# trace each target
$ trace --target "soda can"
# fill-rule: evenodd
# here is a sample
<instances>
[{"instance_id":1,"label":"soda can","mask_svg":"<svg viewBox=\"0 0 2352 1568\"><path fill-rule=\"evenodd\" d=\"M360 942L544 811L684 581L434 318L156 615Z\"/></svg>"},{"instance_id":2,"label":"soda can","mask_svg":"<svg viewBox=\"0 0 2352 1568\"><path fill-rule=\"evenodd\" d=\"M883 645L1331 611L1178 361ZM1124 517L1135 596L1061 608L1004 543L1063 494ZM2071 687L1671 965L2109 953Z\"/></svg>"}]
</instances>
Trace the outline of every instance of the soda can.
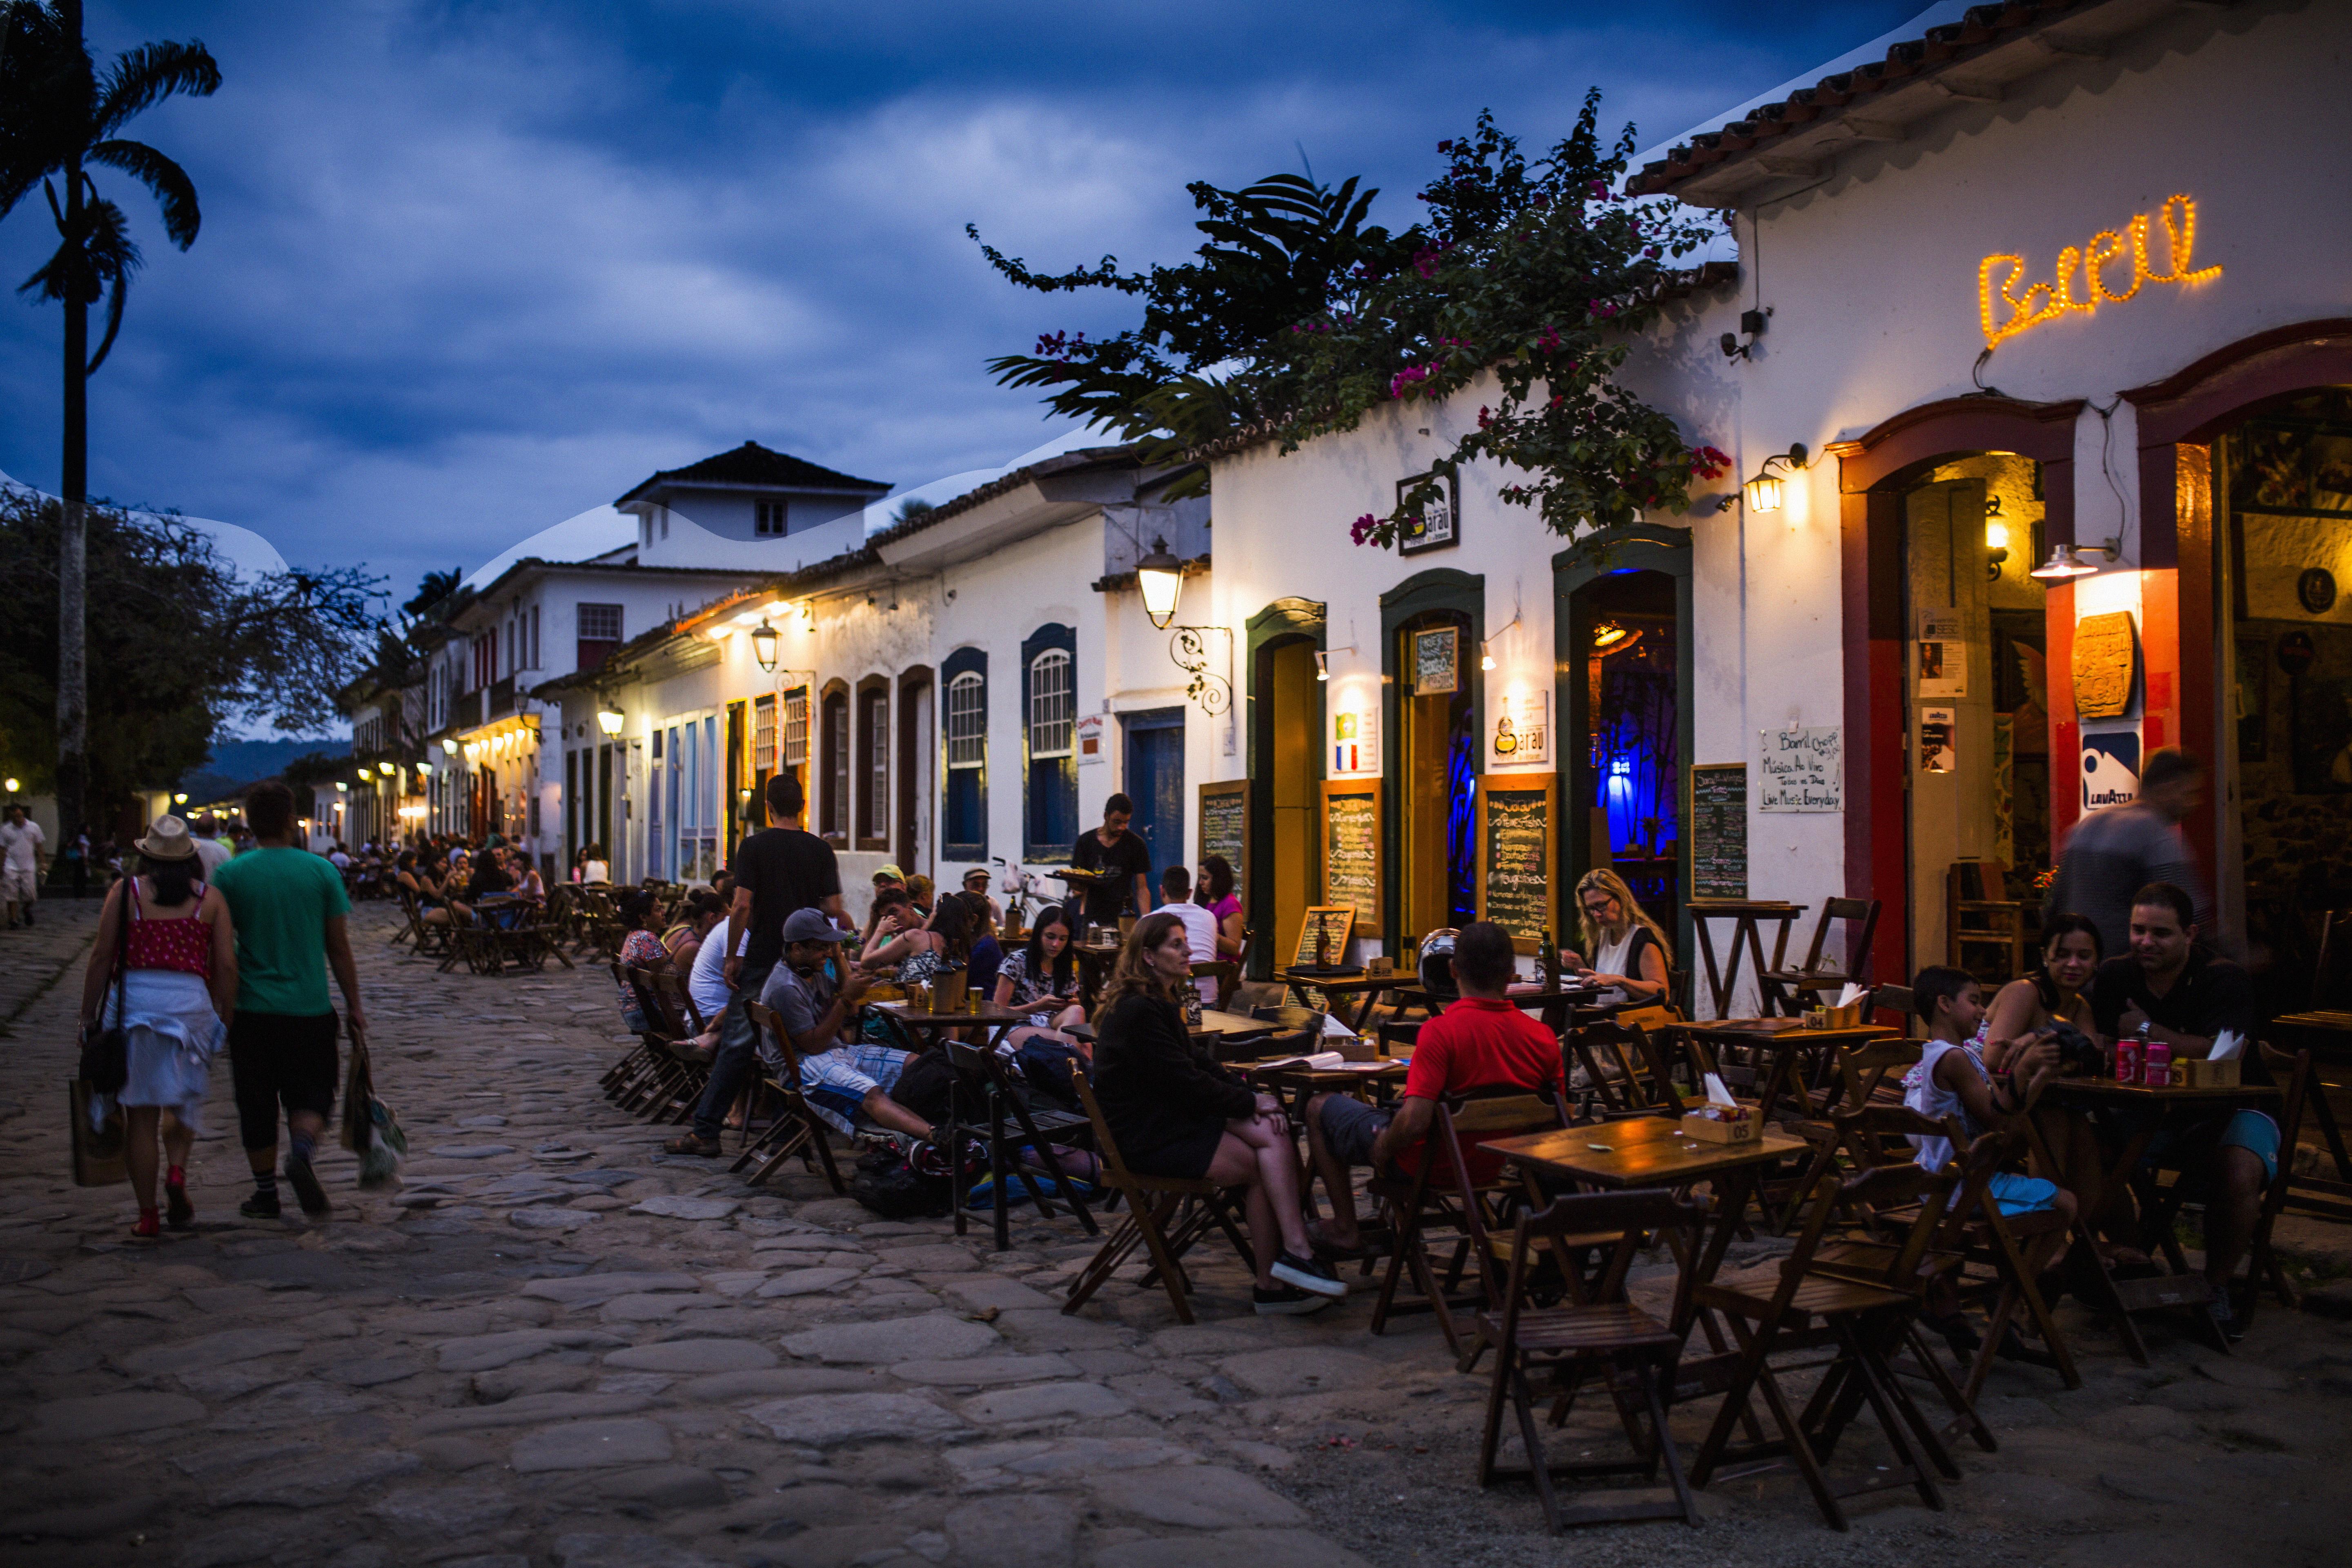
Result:
<instances>
[{"instance_id":1,"label":"soda can","mask_svg":"<svg viewBox=\"0 0 2352 1568\"><path fill-rule=\"evenodd\" d=\"M2143 1081L2148 1087L2166 1087L2173 1081L2170 1047L2163 1042L2151 1040L2146 1047L2143 1068Z\"/></svg>"},{"instance_id":2,"label":"soda can","mask_svg":"<svg viewBox=\"0 0 2352 1568\"><path fill-rule=\"evenodd\" d=\"M2126 1038L2117 1040L2116 1049L2116 1079L2121 1084L2137 1084L2141 1079L2142 1067L2139 1043L2135 1039Z\"/></svg>"}]
</instances>

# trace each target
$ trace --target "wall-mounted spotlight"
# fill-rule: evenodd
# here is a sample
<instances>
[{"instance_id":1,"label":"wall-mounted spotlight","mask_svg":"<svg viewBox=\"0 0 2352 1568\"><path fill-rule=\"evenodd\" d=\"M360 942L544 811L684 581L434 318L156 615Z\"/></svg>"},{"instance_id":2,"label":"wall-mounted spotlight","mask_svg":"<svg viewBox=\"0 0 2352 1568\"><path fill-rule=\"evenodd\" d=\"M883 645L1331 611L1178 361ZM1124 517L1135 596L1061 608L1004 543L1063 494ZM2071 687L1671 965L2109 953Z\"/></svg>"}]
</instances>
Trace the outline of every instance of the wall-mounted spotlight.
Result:
<instances>
[{"instance_id":1,"label":"wall-mounted spotlight","mask_svg":"<svg viewBox=\"0 0 2352 1568\"><path fill-rule=\"evenodd\" d=\"M2080 560L2079 551L2093 551L2105 554L2111 563L2120 558L2120 538L2112 536L2098 543L2081 545L2062 543L2053 545L2048 561L2030 573L2032 577L2047 582L2064 582L2096 573L2100 568Z\"/></svg>"},{"instance_id":2,"label":"wall-mounted spotlight","mask_svg":"<svg viewBox=\"0 0 2352 1568\"><path fill-rule=\"evenodd\" d=\"M1770 308L1743 311L1740 318L1739 333L1727 332L1721 335L1718 344L1727 359L1750 359L1755 339L1764 332L1767 321L1772 312ZM1745 334L1749 341L1744 344L1739 339L1739 334Z\"/></svg>"}]
</instances>

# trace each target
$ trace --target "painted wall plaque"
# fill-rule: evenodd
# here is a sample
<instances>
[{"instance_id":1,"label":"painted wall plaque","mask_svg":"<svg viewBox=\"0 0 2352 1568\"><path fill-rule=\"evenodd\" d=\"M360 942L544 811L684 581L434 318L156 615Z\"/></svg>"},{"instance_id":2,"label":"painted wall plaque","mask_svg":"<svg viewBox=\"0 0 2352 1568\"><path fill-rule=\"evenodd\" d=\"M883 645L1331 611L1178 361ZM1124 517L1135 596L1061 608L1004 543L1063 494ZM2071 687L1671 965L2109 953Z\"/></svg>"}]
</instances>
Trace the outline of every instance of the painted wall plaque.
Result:
<instances>
[{"instance_id":1,"label":"painted wall plaque","mask_svg":"<svg viewBox=\"0 0 2352 1568\"><path fill-rule=\"evenodd\" d=\"M2137 674L2137 646L2133 618L2127 610L2085 616L2076 625L2074 655L2074 679L2076 711L2082 720L2120 718L2129 710Z\"/></svg>"}]
</instances>

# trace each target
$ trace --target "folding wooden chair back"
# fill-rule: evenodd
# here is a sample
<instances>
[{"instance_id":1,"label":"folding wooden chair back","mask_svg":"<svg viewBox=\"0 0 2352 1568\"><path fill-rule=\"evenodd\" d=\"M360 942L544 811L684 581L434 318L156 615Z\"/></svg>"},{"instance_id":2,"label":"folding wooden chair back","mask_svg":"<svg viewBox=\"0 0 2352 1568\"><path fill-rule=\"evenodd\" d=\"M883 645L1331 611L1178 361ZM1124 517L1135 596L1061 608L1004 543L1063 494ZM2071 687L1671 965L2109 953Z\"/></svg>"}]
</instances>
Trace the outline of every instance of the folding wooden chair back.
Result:
<instances>
[{"instance_id":1,"label":"folding wooden chair back","mask_svg":"<svg viewBox=\"0 0 2352 1568\"><path fill-rule=\"evenodd\" d=\"M1759 979L1767 1014L1799 1015L1807 997L1822 992L1837 992L1849 984L1861 984L1868 973L1869 957L1881 909L1881 900L1834 897L1824 900L1806 958L1800 968L1767 970ZM1834 921L1861 921L1860 935L1852 942L1842 968L1828 968L1822 960L1828 936Z\"/></svg>"},{"instance_id":2,"label":"folding wooden chair back","mask_svg":"<svg viewBox=\"0 0 2352 1568\"><path fill-rule=\"evenodd\" d=\"M1195 961L1191 966L1191 973L1193 979L1212 979L1217 982L1213 999L1207 1004L1223 1010L1234 999L1242 973L1240 962L1232 958L1210 961Z\"/></svg>"},{"instance_id":3,"label":"folding wooden chair back","mask_svg":"<svg viewBox=\"0 0 2352 1568\"><path fill-rule=\"evenodd\" d=\"M959 1149L965 1135L982 1141L989 1153L995 1250L1009 1248L1010 1211L1017 1199L1011 1184L1018 1167L1017 1150L1024 1142L1034 1151L1051 1183L1090 1236L1099 1230L1055 1152L1055 1138L1085 1138L1091 1133L1091 1120L1083 1114L1031 1106L1004 1058L987 1047L949 1037L942 1040L954 1077L950 1084L949 1126ZM966 1235L971 1187L965 1163L960 1154L951 1159L956 1234ZM1052 1203L1034 1174L1020 1173L1042 1220L1055 1217Z\"/></svg>"},{"instance_id":4,"label":"folding wooden chair back","mask_svg":"<svg viewBox=\"0 0 2352 1568\"><path fill-rule=\"evenodd\" d=\"M1145 1283L1156 1278L1167 1292L1180 1322L1189 1325L1196 1321L1190 1302L1191 1284L1180 1258L1213 1225L1223 1230L1254 1276L1255 1258L1237 1223L1226 1191L1211 1181L1139 1174L1127 1169L1086 1074L1074 1074L1074 1085L1091 1123L1101 1184L1124 1202L1125 1215L1095 1255L1073 1280L1061 1311L1075 1314L1140 1245L1151 1261Z\"/></svg>"},{"instance_id":5,"label":"folding wooden chair back","mask_svg":"<svg viewBox=\"0 0 2352 1568\"><path fill-rule=\"evenodd\" d=\"M1903 1098L1903 1075L1922 1059L1925 1041L1910 1038L1872 1040L1838 1050L1837 1069L1841 1089L1841 1110L1853 1110L1874 1105L1901 1104Z\"/></svg>"},{"instance_id":6,"label":"folding wooden chair back","mask_svg":"<svg viewBox=\"0 0 2352 1568\"><path fill-rule=\"evenodd\" d=\"M1729 1318L1742 1345L1737 1369L1691 1476L1703 1487L1721 1463L1785 1458L1798 1468L1826 1522L1842 1531L1848 1527L1839 1498L1908 1484L1930 1509L1944 1506L1934 1471L1956 1479L1959 1474L1936 1429L1916 1408L1887 1363L1886 1352L1901 1341L1924 1300L1921 1268L1958 1176L1902 1164L1867 1171L1843 1183L1825 1177L1810 1196L1794 1250L1784 1259L1738 1272L1696 1288L1695 1306ZM1817 1258L1832 1217L1842 1207L1864 1213L1909 1208L1917 1216L1871 1281L1822 1270ZM1895 1462L1833 1486L1822 1467L1832 1457L1839 1435L1867 1403ZM1835 1354L1801 1415L1790 1404L1770 1365L1771 1355L1834 1346ZM1760 1393L1780 1437L1735 1449L1730 1437Z\"/></svg>"},{"instance_id":7,"label":"folding wooden chair back","mask_svg":"<svg viewBox=\"0 0 2352 1568\"><path fill-rule=\"evenodd\" d=\"M846 1195L846 1188L830 1147L827 1125L807 1102L803 1089L799 1056L788 1031L773 1009L753 1001L746 1005L751 1022L772 1051L759 1054L761 1089L776 1101L776 1113L757 1139L749 1139L730 1169L740 1173L757 1160L759 1165L746 1179L751 1185L760 1184L788 1158L799 1153L806 1169L821 1168L835 1194Z\"/></svg>"},{"instance_id":8,"label":"folding wooden chair back","mask_svg":"<svg viewBox=\"0 0 2352 1568\"><path fill-rule=\"evenodd\" d=\"M1915 1161L1911 1137L1942 1138L1950 1142L1956 1152L1969 1146L1965 1127L1957 1116L1941 1119L1928 1118L1905 1105L1881 1103L1834 1112L1828 1122L1799 1122L1797 1130L1815 1149L1804 1174L1785 1192L1779 1227L1783 1233L1822 1178L1834 1173L1842 1158L1850 1175L1891 1165L1907 1165Z\"/></svg>"},{"instance_id":9,"label":"folding wooden chair back","mask_svg":"<svg viewBox=\"0 0 2352 1568\"><path fill-rule=\"evenodd\" d=\"M1885 1014L1895 1014L1893 1027L1906 1031L1911 1027L1916 1002L1913 991L1907 986L1897 984L1881 984L1873 989L1867 1000L1864 1011L1865 1020L1877 1021Z\"/></svg>"},{"instance_id":10,"label":"folding wooden chair back","mask_svg":"<svg viewBox=\"0 0 2352 1568\"><path fill-rule=\"evenodd\" d=\"M1456 1357L1475 1362L1475 1352L1456 1314L1461 1308L1496 1308L1509 1249L1508 1215L1525 1196L1522 1184L1488 1172L1471 1146L1497 1139L1557 1130L1568 1122L1560 1100L1515 1088L1444 1098L1438 1102L1433 1124L1421 1147L1415 1171L1373 1174L1366 1189L1380 1205L1391 1239L1391 1255L1370 1322L1370 1332L1383 1334L1389 1319L1397 1313L1430 1311ZM1432 1231L1450 1237L1453 1253L1441 1270L1431 1253ZM1399 1284L1409 1272L1418 1298L1399 1301ZM1465 1271L1472 1276L1469 1291L1463 1290Z\"/></svg>"},{"instance_id":11,"label":"folding wooden chair back","mask_svg":"<svg viewBox=\"0 0 2352 1568\"><path fill-rule=\"evenodd\" d=\"M1521 1213L1513 1229L1501 1310L1480 1314L1479 1329L1496 1352L1478 1465L1478 1484L1487 1489L1500 1474L1527 1474L1555 1534L1570 1525L1678 1518L1694 1527L1701 1523L1665 1413L1683 1339L1669 1324L1684 1320L1689 1299L1689 1272L1679 1274L1673 1310L1664 1321L1625 1300L1624 1280L1635 1256L1670 1231L1690 1232L1680 1252L1689 1256L1705 1216L1703 1207L1662 1190L1562 1195L1542 1210ZM1554 1403L1549 1424L1562 1426L1580 1386L1596 1376L1613 1400L1635 1456L1630 1460L1555 1461L1545 1451L1534 1409L1539 1376ZM1545 1308L1536 1301L1542 1264L1595 1236L1613 1236L1615 1241L1597 1279L1568 1305ZM1674 1493L1671 1500L1597 1503L1562 1510L1551 1478L1613 1478L1637 1474L1654 1487L1662 1463ZM1496 1454L1507 1401L1515 1414L1526 1461L1525 1466L1500 1466Z\"/></svg>"},{"instance_id":12,"label":"folding wooden chair back","mask_svg":"<svg viewBox=\"0 0 2352 1568\"><path fill-rule=\"evenodd\" d=\"M2278 1217L2290 1204L2335 1219L2352 1218L2352 1184L2294 1173L2294 1160L2303 1120L2326 1090L2318 1078L2308 1048L2288 1053L2258 1042L2257 1046L2272 1077L2283 1089L2278 1121L2281 1134L2277 1172L2265 1191L2250 1252L2246 1320L2252 1320L2263 1284L2267 1281L2285 1307L2300 1306L2301 1294L2273 1250L2273 1233ZM2345 939L2352 942L2352 929L2347 929Z\"/></svg>"},{"instance_id":13,"label":"folding wooden chair back","mask_svg":"<svg viewBox=\"0 0 2352 1568\"><path fill-rule=\"evenodd\" d=\"M1601 1019L1571 1028L1562 1037L1563 1065L1570 1070L1581 1066L1585 1076L1583 1096L1586 1110L1617 1114L1667 1110L1678 1115L1682 1100L1672 1081L1671 1016L1661 1007Z\"/></svg>"}]
</instances>

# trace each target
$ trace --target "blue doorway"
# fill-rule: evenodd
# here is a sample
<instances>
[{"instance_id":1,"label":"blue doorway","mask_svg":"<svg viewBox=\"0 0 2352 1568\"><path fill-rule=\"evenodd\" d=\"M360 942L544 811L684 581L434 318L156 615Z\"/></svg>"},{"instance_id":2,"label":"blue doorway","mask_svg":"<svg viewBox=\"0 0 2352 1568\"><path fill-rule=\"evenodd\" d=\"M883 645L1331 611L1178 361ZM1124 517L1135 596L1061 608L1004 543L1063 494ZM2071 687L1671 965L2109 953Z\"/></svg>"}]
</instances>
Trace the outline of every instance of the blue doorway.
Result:
<instances>
[{"instance_id":1,"label":"blue doorway","mask_svg":"<svg viewBox=\"0 0 2352 1568\"><path fill-rule=\"evenodd\" d=\"M1185 865L1184 709L1178 707L1121 715L1125 739L1125 790L1136 807L1130 827L1143 838L1151 855L1151 887L1157 898L1160 873L1171 865Z\"/></svg>"}]
</instances>

